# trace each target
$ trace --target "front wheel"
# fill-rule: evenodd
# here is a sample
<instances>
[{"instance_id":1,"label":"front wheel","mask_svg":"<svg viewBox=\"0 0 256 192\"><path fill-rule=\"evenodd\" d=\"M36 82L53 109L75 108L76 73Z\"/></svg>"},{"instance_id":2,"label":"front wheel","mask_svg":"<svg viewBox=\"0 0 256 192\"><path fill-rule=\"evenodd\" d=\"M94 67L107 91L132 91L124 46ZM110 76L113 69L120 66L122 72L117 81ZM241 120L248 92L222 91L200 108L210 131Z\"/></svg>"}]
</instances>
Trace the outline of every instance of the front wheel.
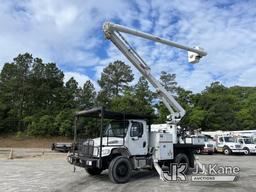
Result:
<instances>
[{"instance_id":1,"label":"front wheel","mask_svg":"<svg viewBox=\"0 0 256 192\"><path fill-rule=\"evenodd\" d=\"M110 180L114 183L124 183L128 182L131 176L132 170L132 166L130 161L128 158L121 156L117 156L119 157L114 158L111 162L109 166L109 174Z\"/></svg>"},{"instance_id":2,"label":"front wheel","mask_svg":"<svg viewBox=\"0 0 256 192\"><path fill-rule=\"evenodd\" d=\"M225 147L223 151L225 155L230 155L231 154L231 150L227 147L226 148Z\"/></svg>"},{"instance_id":3,"label":"front wheel","mask_svg":"<svg viewBox=\"0 0 256 192\"><path fill-rule=\"evenodd\" d=\"M97 175L101 174L102 170L103 169L95 168L85 168L86 172L90 175Z\"/></svg>"},{"instance_id":4,"label":"front wheel","mask_svg":"<svg viewBox=\"0 0 256 192\"><path fill-rule=\"evenodd\" d=\"M248 148L244 148L245 151L244 152L245 155L250 155L250 150Z\"/></svg>"}]
</instances>

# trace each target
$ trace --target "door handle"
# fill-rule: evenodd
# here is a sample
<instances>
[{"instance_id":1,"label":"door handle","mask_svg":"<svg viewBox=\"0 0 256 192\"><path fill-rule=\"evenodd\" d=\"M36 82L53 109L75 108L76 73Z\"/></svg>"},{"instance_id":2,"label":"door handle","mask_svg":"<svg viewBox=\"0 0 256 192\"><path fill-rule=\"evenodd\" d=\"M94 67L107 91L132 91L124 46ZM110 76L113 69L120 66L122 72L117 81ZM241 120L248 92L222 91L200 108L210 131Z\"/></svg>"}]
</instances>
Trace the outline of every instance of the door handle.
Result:
<instances>
[{"instance_id":1,"label":"door handle","mask_svg":"<svg viewBox=\"0 0 256 192\"><path fill-rule=\"evenodd\" d=\"M132 140L135 141L139 139L138 137L133 137Z\"/></svg>"},{"instance_id":2,"label":"door handle","mask_svg":"<svg viewBox=\"0 0 256 192\"><path fill-rule=\"evenodd\" d=\"M146 141L144 141L143 143L143 147L144 149L146 145Z\"/></svg>"}]
</instances>

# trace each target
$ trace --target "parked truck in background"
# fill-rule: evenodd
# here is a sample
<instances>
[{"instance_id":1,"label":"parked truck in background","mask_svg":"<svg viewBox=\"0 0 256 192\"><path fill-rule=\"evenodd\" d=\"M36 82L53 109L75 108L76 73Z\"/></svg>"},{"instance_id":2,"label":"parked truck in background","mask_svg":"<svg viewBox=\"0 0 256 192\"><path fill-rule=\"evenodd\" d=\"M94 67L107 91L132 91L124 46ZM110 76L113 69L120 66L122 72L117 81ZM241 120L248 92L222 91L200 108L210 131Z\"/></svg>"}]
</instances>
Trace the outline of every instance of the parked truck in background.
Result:
<instances>
[{"instance_id":1,"label":"parked truck in background","mask_svg":"<svg viewBox=\"0 0 256 192\"><path fill-rule=\"evenodd\" d=\"M226 154L224 155L229 155L233 153L244 153L244 149L242 147L240 143L238 143L234 137L230 135L217 135L216 138L216 151L219 152Z\"/></svg>"},{"instance_id":2,"label":"parked truck in background","mask_svg":"<svg viewBox=\"0 0 256 192\"><path fill-rule=\"evenodd\" d=\"M256 152L256 144L254 142L252 137L237 137L236 140L238 144L239 142L242 148L243 148L245 156L246 155L250 155L251 153L255 154Z\"/></svg>"},{"instance_id":3,"label":"parked truck in background","mask_svg":"<svg viewBox=\"0 0 256 192\"><path fill-rule=\"evenodd\" d=\"M196 135L191 137L195 137L202 138L202 139L204 142L204 147L200 149L200 148L196 150L196 153L199 154L206 154L211 155L215 152L216 142L211 139L208 137L204 135Z\"/></svg>"}]
</instances>

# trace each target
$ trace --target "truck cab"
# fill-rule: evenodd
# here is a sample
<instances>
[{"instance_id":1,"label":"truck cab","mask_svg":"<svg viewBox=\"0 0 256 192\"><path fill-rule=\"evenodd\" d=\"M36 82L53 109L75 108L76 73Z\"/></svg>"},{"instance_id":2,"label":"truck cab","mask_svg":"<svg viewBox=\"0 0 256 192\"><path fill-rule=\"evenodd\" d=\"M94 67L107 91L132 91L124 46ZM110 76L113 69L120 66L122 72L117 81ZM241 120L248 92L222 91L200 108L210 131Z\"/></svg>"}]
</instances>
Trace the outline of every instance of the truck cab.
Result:
<instances>
[{"instance_id":1,"label":"truck cab","mask_svg":"<svg viewBox=\"0 0 256 192\"><path fill-rule=\"evenodd\" d=\"M244 151L245 156L246 155L250 155L252 153L256 153L256 144L254 143L252 138L248 137L238 137L237 140L238 143L240 143Z\"/></svg>"},{"instance_id":2,"label":"truck cab","mask_svg":"<svg viewBox=\"0 0 256 192\"><path fill-rule=\"evenodd\" d=\"M226 154L224 155L229 155L233 153L244 153L244 151L240 143L237 142L234 137L233 137L229 135L218 135L216 141L216 151L219 152Z\"/></svg>"}]
</instances>

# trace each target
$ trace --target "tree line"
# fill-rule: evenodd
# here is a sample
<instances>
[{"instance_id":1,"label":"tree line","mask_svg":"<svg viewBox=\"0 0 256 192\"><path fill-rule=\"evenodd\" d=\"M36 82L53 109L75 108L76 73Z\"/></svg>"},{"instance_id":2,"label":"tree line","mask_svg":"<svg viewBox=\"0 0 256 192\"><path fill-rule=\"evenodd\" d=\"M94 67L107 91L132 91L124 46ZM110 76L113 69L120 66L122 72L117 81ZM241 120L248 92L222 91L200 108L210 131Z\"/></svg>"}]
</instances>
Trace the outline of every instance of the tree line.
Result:
<instances>
[{"instance_id":1,"label":"tree line","mask_svg":"<svg viewBox=\"0 0 256 192\"><path fill-rule=\"evenodd\" d=\"M164 123L169 112L163 104L157 97L156 93L151 90L148 82L144 77L140 77L136 84L131 85L134 79L134 75L131 70L130 66L121 61L114 61L104 68L98 83L101 90L96 91L93 83L89 80L84 83L83 87L79 87L77 82L73 77L64 83L64 73L59 69L55 63L44 63L42 59L38 58L33 58L32 54L26 53L20 54L11 62L5 63L0 74L0 134L8 134L12 133L36 136L72 136L73 119L75 111L80 110L87 109L98 106L104 106L109 109L115 111L145 115L150 115L154 116L154 123ZM187 114L181 121L182 126L193 128L200 128L204 130L232 130L255 129L256 121L256 87L242 87L236 86L228 88L218 82L214 82L208 86L200 93L194 93L179 86L175 80L176 75L161 71L160 81L167 90L172 93L186 110Z\"/></svg>"}]
</instances>

